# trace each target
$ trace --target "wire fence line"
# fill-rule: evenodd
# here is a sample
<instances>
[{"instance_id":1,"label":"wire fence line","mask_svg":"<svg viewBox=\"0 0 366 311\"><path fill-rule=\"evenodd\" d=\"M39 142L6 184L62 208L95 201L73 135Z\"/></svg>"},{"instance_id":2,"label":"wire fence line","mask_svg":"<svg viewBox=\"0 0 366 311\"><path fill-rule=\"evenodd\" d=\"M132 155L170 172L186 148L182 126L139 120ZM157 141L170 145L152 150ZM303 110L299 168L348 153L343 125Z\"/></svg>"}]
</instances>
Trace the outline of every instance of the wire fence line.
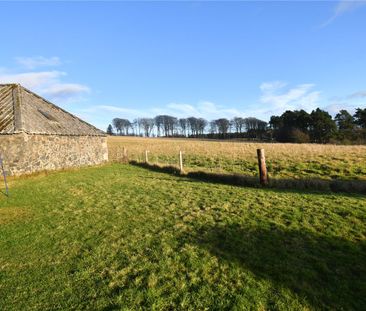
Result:
<instances>
[{"instance_id":1,"label":"wire fence line","mask_svg":"<svg viewBox=\"0 0 366 311\"><path fill-rule=\"evenodd\" d=\"M134 161L142 163L146 161L145 154L148 150L148 163L166 166L179 166L179 151L183 152L184 169L188 172L201 171L215 173L222 173L241 174L249 176L259 176L258 161L256 150L262 147L258 144L246 145L240 149L235 145L222 143L216 145L216 150L210 146L206 149L192 144L181 146L187 148L179 148L179 146L146 144L130 145L125 146L116 144L110 147L110 158L112 162L123 162ZM278 144L274 145L265 145L267 170L270 176L276 178L290 178L297 179L316 178L328 180L338 179L343 180L366 180L366 153L354 147L346 148L325 148L321 146L296 145L288 144ZM126 157L123 152L128 153Z\"/></svg>"}]
</instances>

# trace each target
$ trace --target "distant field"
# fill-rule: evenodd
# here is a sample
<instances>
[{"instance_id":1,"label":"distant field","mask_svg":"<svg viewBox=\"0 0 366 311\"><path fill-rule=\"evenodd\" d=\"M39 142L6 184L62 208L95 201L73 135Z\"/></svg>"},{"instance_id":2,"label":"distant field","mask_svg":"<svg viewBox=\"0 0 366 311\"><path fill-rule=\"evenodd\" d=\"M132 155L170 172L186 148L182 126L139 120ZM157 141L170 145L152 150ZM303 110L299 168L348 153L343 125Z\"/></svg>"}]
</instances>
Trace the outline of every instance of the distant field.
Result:
<instances>
[{"instance_id":1,"label":"distant field","mask_svg":"<svg viewBox=\"0 0 366 311\"><path fill-rule=\"evenodd\" d=\"M122 147L127 148L130 160L143 160L145 150L149 150L149 162L160 164L177 165L179 149L184 152L184 163L187 171L201 170L215 172L239 173L253 176L257 175L258 170L257 166L256 149L261 148L265 149L269 173L271 177L288 178L311 178L334 179L347 179L366 180L366 146L348 146L304 144L257 143L179 139L125 137L109 137L108 139L111 161L122 158Z\"/></svg>"},{"instance_id":2,"label":"distant field","mask_svg":"<svg viewBox=\"0 0 366 311\"><path fill-rule=\"evenodd\" d=\"M237 187L196 181L183 177L154 172L129 165L110 164L100 167L49 173L10 180L11 197L7 198L0 194L0 310L305 310L366 310L366 196Z\"/></svg>"}]
</instances>

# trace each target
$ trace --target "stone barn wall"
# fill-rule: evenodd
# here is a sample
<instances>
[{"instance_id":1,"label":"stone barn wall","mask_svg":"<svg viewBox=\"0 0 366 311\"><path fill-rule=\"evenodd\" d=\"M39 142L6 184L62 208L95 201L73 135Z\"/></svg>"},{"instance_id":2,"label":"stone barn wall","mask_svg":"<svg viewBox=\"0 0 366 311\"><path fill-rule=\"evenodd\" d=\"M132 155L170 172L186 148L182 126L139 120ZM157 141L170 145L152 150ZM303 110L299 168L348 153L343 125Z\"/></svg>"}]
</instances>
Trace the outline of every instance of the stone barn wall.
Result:
<instances>
[{"instance_id":1,"label":"stone barn wall","mask_svg":"<svg viewBox=\"0 0 366 311\"><path fill-rule=\"evenodd\" d=\"M31 173L44 170L53 170L91 165L96 165L108 161L107 138L102 136L70 136L48 135L43 135L19 133L10 135L0 135L0 153L4 161L4 165L8 175L18 175Z\"/></svg>"}]
</instances>

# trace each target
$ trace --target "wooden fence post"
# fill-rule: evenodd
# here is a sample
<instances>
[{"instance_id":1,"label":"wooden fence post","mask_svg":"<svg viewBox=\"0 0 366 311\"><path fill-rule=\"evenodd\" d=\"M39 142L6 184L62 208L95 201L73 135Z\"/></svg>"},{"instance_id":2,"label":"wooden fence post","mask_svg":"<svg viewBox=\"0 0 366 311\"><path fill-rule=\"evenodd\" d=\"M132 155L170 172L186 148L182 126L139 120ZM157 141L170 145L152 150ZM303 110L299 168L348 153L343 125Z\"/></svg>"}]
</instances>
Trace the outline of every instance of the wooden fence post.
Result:
<instances>
[{"instance_id":1,"label":"wooden fence post","mask_svg":"<svg viewBox=\"0 0 366 311\"><path fill-rule=\"evenodd\" d=\"M148 163L148 150L145 150L145 163Z\"/></svg>"},{"instance_id":2,"label":"wooden fence post","mask_svg":"<svg viewBox=\"0 0 366 311\"><path fill-rule=\"evenodd\" d=\"M123 161L126 163L128 163L128 153L126 148L124 146L123 149Z\"/></svg>"},{"instance_id":3,"label":"wooden fence post","mask_svg":"<svg viewBox=\"0 0 366 311\"><path fill-rule=\"evenodd\" d=\"M183 163L183 152L181 151L179 151L179 163L180 173L183 173L184 172Z\"/></svg>"},{"instance_id":4,"label":"wooden fence post","mask_svg":"<svg viewBox=\"0 0 366 311\"><path fill-rule=\"evenodd\" d=\"M257 153L259 170L260 184L263 186L268 185L268 177L266 165L265 154L264 149L257 149Z\"/></svg>"}]
</instances>

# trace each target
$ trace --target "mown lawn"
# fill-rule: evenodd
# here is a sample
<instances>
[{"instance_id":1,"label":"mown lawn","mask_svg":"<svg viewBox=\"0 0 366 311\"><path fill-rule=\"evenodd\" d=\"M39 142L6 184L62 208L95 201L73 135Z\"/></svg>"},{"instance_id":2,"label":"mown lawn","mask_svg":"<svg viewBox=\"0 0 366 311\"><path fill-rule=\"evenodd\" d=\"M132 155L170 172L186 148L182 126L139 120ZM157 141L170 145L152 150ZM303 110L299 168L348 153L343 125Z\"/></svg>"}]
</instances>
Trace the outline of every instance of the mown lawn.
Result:
<instances>
[{"instance_id":1,"label":"mown lawn","mask_svg":"<svg viewBox=\"0 0 366 311\"><path fill-rule=\"evenodd\" d=\"M105 166L24 178L11 181L11 198L0 195L0 310L117 310L121 309L184 310L223 310L227 309L246 310L366 310L366 196L247 188L200 182L127 165L114 164Z\"/></svg>"}]
</instances>

